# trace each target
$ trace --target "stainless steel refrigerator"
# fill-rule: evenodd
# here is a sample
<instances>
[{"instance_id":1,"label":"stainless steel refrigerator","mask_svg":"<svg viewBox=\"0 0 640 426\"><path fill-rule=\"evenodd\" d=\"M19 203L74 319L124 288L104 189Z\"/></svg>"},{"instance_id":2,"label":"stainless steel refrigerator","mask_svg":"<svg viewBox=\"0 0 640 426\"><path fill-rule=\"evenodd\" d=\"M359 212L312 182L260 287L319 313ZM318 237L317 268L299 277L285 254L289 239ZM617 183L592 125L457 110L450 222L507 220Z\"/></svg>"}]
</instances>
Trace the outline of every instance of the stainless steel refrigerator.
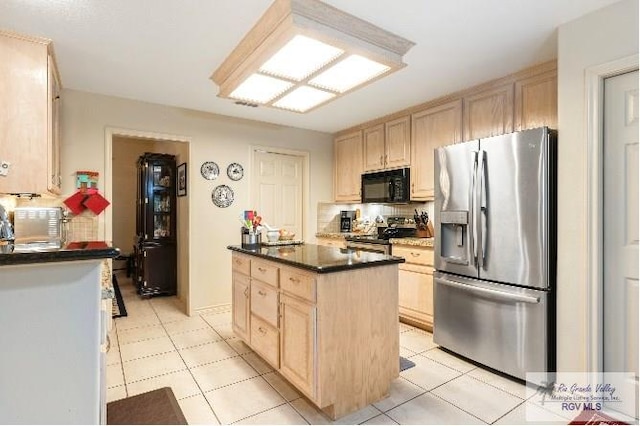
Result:
<instances>
[{"instance_id":1,"label":"stainless steel refrigerator","mask_svg":"<svg viewBox=\"0 0 640 426\"><path fill-rule=\"evenodd\" d=\"M555 164L556 132L545 127L452 145L437 149L435 153L435 213L434 342L443 347L494 369L525 380L527 372L548 372L538 384L551 381L555 367L555 350L556 178Z\"/></svg>"}]
</instances>

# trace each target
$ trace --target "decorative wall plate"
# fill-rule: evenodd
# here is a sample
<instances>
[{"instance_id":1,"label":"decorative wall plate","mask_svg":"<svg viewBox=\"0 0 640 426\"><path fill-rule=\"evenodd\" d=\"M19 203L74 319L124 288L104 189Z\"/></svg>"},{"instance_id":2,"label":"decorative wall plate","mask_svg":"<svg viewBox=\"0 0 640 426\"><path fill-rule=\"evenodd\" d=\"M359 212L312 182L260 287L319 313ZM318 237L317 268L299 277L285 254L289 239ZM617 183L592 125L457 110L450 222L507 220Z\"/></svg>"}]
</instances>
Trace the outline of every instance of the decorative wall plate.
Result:
<instances>
[{"instance_id":1,"label":"decorative wall plate","mask_svg":"<svg viewBox=\"0 0 640 426\"><path fill-rule=\"evenodd\" d=\"M208 161L203 163L200 170L201 174L205 179L209 180L213 180L217 178L219 174L219 168L217 164L212 161Z\"/></svg>"},{"instance_id":2,"label":"decorative wall plate","mask_svg":"<svg viewBox=\"0 0 640 426\"><path fill-rule=\"evenodd\" d=\"M225 185L219 185L213 189L212 194L212 202L218 207L225 208L229 206L233 203L234 199L234 192L229 186Z\"/></svg>"},{"instance_id":3,"label":"decorative wall plate","mask_svg":"<svg viewBox=\"0 0 640 426\"><path fill-rule=\"evenodd\" d=\"M238 163L231 163L227 168L227 175L231 180L236 181L242 179L244 173L242 165Z\"/></svg>"}]
</instances>

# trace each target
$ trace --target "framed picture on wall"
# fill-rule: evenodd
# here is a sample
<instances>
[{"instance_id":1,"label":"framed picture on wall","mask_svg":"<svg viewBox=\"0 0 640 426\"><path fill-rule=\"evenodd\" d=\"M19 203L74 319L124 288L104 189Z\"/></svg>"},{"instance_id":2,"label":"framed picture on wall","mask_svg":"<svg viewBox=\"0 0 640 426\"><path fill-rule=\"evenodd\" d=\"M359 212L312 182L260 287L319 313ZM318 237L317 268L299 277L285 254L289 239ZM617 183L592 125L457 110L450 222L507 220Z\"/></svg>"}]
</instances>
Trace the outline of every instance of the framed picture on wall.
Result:
<instances>
[{"instance_id":1,"label":"framed picture on wall","mask_svg":"<svg viewBox=\"0 0 640 426\"><path fill-rule=\"evenodd\" d=\"M179 197L187 195L187 167L186 163L181 163L177 168L177 196Z\"/></svg>"}]
</instances>

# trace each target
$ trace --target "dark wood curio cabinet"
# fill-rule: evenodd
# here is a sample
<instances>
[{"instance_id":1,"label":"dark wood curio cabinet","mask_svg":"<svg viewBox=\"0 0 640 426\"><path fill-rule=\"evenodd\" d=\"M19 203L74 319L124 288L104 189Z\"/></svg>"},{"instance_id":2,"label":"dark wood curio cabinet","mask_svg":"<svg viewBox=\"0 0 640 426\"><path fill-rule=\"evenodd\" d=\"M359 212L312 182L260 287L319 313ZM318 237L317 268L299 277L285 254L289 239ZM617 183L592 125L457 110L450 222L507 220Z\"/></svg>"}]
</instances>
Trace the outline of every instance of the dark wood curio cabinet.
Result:
<instances>
[{"instance_id":1,"label":"dark wood curio cabinet","mask_svg":"<svg viewBox=\"0 0 640 426\"><path fill-rule=\"evenodd\" d=\"M177 285L176 209L176 165L175 156L166 154L146 153L137 160L137 191L136 236L135 254L136 258L136 282L139 294L143 296L176 295Z\"/></svg>"}]
</instances>

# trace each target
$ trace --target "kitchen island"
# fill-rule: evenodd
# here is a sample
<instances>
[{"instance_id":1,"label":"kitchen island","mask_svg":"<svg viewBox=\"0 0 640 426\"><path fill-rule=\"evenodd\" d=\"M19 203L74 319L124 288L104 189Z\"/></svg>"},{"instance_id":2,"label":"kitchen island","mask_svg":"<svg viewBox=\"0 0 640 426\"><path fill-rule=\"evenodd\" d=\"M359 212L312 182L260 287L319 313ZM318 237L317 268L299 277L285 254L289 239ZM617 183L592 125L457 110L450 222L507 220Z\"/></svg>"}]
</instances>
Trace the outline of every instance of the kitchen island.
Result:
<instances>
[{"instance_id":1,"label":"kitchen island","mask_svg":"<svg viewBox=\"0 0 640 426\"><path fill-rule=\"evenodd\" d=\"M228 246L232 250L233 332L255 351L328 416L335 420L388 396L390 384L399 374L398 285L398 264L404 262L402 258L367 252L306 244L295 246L265 247L246 249L239 246Z\"/></svg>"},{"instance_id":2,"label":"kitchen island","mask_svg":"<svg viewBox=\"0 0 640 426\"><path fill-rule=\"evenodd\" d=\"M103 242L75 242L56 248L43 248L36 245L0 245L0 333L4 347L0 353L0 424L103 424L106 407L106 325L111 316L111 309L103 310L101 274L103 260L117 256L120 251Z\"/></svg>"}]
</instances>

